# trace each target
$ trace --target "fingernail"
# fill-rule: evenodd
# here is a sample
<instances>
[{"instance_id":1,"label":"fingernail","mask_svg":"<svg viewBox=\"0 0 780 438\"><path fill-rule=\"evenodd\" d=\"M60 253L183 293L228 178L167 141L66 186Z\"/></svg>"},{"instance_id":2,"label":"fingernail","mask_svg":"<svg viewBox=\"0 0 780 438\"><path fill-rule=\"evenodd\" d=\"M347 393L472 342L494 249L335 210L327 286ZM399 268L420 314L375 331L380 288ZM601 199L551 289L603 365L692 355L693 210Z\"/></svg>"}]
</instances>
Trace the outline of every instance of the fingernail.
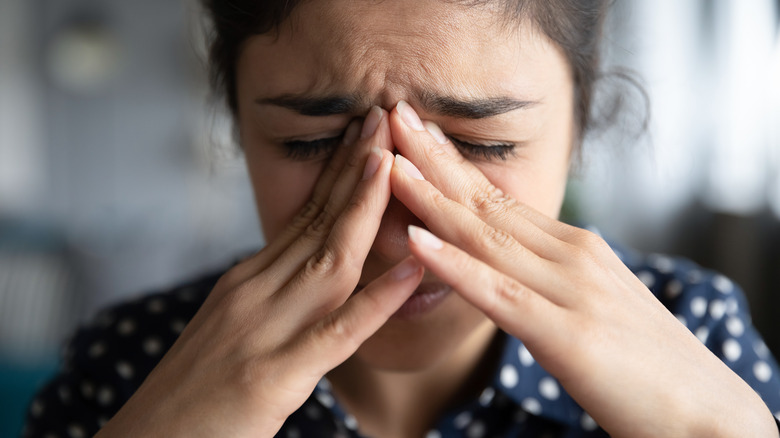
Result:
<instances>
[{"instance_id":1,"label":"fingernail","mask_svg":"<svg viewBox=\"0 0 780 438\"><path fill-rule=\"evenodd\" d=\"M440 144L445 144L448 142L448 138L444 134L440 128L434 123L429 121L425 121L424 125L427 130L436 141Z\"/></svg>"},{"instance_id":2,"label":"fingernail","mask_svg":"<svg viewBox=\"0 0 780 438\"><path fill-rule=\"evenodd\" d=\"M379 167L383 156L380 148L374 146L371 150L366 162L362 179L364 181L370 178L375 174Z\"/></svg>"},{"instance_id":3,"label":"fingernail","mask_svg":"<svg viewBox=\"0 0 780 438\"><path fill-rule=\"evenodd\" d=\"M390 275L394 280L399 281L408 278L419 270L420 264L413 258L409 258L398 265L391 270Z\"/></svg>"},{"instance_id":4,"label":"fingernail","mask_svg":"<svg viewBox=\"0 0 780 438\"><path fill-rule=\"evenodd\" d=\"M428 231L422 228L412 225L408 225L408 233L410 238L415 244L432 249L437 250L441 249L443 246L443 242L437 237Z\"/></svg>"},{"instance_id":5,"label":"fingernail","mask_svg":"<svg viewBox=\"0 0 780 438\"><path fill-rule=\"evenodd\" d=\"M419 180L423 180L425 179L417 167L407 159L399 154L395 154L395 165L401 169L409 176L414 179Z\"/></svg>"},{"instance_id":6,"label":"fingernail","mask_svg":"<svg viewBox=\"0 0 780 438\"><path fill-rule=\"evenodd\" d=\"M354 143L358 136L360 132L360 122L357 120L355 120L350 123L345 132L342 141L344 145L348 146Z\"/></svg>"},{"instance_id":7,"label":"fingernail","mask_svg":"<svg viewBox=\"0 0 780 438\"><path fill-rule=\"evenodd\" d=\"M375 133L383 116L381 108L377 106L373 106L366 117L364 121L363 126L361 133L360 138L363 139L370 137Z\"/></svg>"},{"instance_id":8,"label":"fingernail","mask_svg":"<svg viewBox=\"0 0 780 438\"><path fill-rule=\"evenodd\" d=\"M421 132L425 130L425 129L419 117L412 107L407 103L402 100L397 103L397 110L405 124L415 131Z\"/></svg>"}]
</instances>

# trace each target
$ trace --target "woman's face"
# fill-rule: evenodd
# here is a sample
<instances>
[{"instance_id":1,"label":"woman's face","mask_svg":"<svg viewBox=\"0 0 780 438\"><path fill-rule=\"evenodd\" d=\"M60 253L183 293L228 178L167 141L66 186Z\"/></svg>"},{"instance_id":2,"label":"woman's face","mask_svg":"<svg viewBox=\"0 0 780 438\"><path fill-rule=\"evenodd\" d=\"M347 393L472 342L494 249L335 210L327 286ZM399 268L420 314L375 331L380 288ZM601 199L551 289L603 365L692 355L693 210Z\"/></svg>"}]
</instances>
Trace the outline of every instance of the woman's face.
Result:
<instances>
[{"instance_id":1,"label":"woman's face","mask_svg":"<svg viewBox=\"0 0 780 438\"><path fill-rule=\"evenodd\" d=\"M573 84L569 67L561 51L526 22L506 22L503 13L486 7L468 7L452 2L412 0L381 2L334 0L302 2L276 33L253 37L246 42L238 62L237 87L239 129L266 240L273 241L309 199L328 158L329 147L311 149L311 154L289 149L285 142L339 137L352 119L363 117L373 104L390 111L401 99L407 101L423 119L435 122L492 183L511 196L552 217L557 217L562 203L571 149L575 139ZM489 321L454 292L430 312L411 318L393 318L358 350L357 357L378 366L395 369L421 368L453 355L473 334L493 329ZM365 285L409 254L406 241L407 224L420 222L399 202L392 198L364 267L360 285ZM280 95L314 99L347 96L353 104L328 107L332 114L304 115L278 102ZM504 157L494 148L463 145L458 142L489 146L499 144L515 145ZM495 103L528 102L524 105L504 105ZM423 283L437 281L426 274ZM444 104L433 106L425 103L434 100Z\"/></svg>"}]
</instances>

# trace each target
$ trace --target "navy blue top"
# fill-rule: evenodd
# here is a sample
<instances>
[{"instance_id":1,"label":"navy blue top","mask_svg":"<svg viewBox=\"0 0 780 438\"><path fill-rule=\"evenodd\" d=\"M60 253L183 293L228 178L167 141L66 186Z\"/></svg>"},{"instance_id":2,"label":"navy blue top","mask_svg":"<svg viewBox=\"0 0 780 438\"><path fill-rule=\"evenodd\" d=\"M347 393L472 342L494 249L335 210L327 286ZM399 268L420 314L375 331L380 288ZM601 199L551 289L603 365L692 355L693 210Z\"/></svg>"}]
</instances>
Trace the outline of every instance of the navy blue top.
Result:
<instances>
[{"instance_id":1,"label":"navy blue top","mask_svg":"<svg viewBox=\"0 0 780 438\"><path fill-rule=\"evenodd\" d=\"M30 406L24 437L90 437L125 403L164 354L199 308L219 277L218 273L167 291L149 295L100 312L91 324L80 328L65 348L62 371L41 390ZM661 302L716 355L758 392L777 419L780 414L780 371L774 358L751 324L747 303L741 290L724 276L701 268L690 261L658 255L646 256L617 248L616 253ZM452 437L603 437L608 436L544 369L539 366L520 340L506 335L502 355L491 382L477 398L452 411L444 413L425 438ZM328 381L324 378L303 406L289 417L277 437L360 437L358 423L334 400Z\"/></svg>"}]
</instances>

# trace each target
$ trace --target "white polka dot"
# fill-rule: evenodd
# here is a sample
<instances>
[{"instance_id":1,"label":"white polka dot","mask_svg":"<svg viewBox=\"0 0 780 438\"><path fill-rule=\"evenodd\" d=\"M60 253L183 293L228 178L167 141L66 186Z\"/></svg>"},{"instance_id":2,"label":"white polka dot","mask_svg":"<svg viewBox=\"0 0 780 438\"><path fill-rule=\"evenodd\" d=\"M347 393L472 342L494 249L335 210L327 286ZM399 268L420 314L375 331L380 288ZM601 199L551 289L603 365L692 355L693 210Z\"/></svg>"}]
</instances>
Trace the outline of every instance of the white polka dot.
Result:
<instances>
[{"instance_id":1,"label":"white polka dot","mask_svg":"<svg viewBox=\"0 0 780 438\"><path fill-rule=\"evenodd\" d=\"M480 438L484 437L486 429L484 424L480 421L476 421L471 424L467 430L466 434L468 438Z\"/></svg>"},{"instance_id":2,"label":"white polka dot","mask_svg":"<svg viewBox=\"0 0 780 438\"><path fill-rule=\"evenodd\" d=\"M472 420L472 416L470 412L464 411L456 416L453 421L454 426L459 429L463 429L470 424Z\"/></svg>"},{"instance_id":3,"label":"white polka dot","mask_svg":"<svg viewBox=\"0 0 780 438\"><path fill-rule=\"evenodd\" d=\"M317 384L317 388L321 391L331 391L332 387L328 379L324 377L319 380Z\"/></svg>"},{"instance_id":4,"label":"white polka dot","mask_svg":"<svg viewBox=\"0 0 780 438\"><path fill-rule=\"evenodd\" d=\"M726 310L726 306L724 300L713 300L710 304L710 315L713 319L718 320L722 319L724 315Z\"/></svg>"},{"instance_id":5,"label":"white polka dot","mask_svg":"<svg viewBox=\"0 0 780 438\"><path fill-rule=\"evenodd\" d=\"M71 392L69 388L63 385L58 388L58 395L61 401L65 404L69 403L71 399Z\"/></svg>"},{"instance_id":6,"label":"white polka dot","mask_svg":"<svg viewBox=\"0 0 780 438\"><path fill-rule=\"evenodd\" d=\"M539 415L542 411L542 407L541 403L537 400L529 397L522 401L521 406L528 412L534 415Z\"/></svg>"},{"instance_id":7,"label":"white polka dot","mask_svg":"<svg viewBox=\"0 0 780 438\"><path fill-rule=\"evenodd\" d=\"M697 270L691 270L688 274L688 281L693 284L699 283L702 279L702 275L701 271Z\"/></svg>"},{"instance_id":8,"label":"white polka dot","mask_svg":"<svg viewBox=\"0 0 780 438\"><path fill-rule=\"evenodd\" d=\"M675 318L683 325L687 327L687 321L685 317L683 315L679 314L674 314Z\"/></svg>"},{"instance_id":9,"label":"white polka dot","mask_svg":"<svg viewBox=\"0 0 780 438\"><path fill-rule=\"evenodd\" d=\"M106 347L104 343L100 342L95 342L89 347L88 351L88 355L92 358L97 358L101 356L105 353L106 349Z\"/></svg>"},{"instance_id":10,"label":"white polka dot","mask_svg":"<svg viewBox=\"0 0 780 438\"><path fill-rule=\"evenodd\" d=\"M518 373L514 366L507 364L502 367L500 374L500 380L502 385L507 388L513 388L517 385L519 378Z\"/></svg>"},{"instance_id":11,"label":"white polka dot","mask_svg":"<svg viewBox=\"0 0 780 438\"><path fill-rule=\"evenodd\" d=\"M301 438L301 434L299 430L296 427L292 426L287 429L286 433L286 437L289 438Z\"/></svg>"},{"instance_id":12,"label":"white polka dot","mask_svg":"<svg viewBox=\"0 0 780 438\"><path fill-rule=\"evenodd\" d=\"M86 381L83 381L80 386L81 392L84 398L88 399L92 399L93 398L95 393L95 389L94 385L90 382Z\"/></svg>"},{"instance_id":13,"label":"white polka dot","mask_svg":"<svg viewBox=\"0 0 780 438\"><path fill-rule=\"evenodd\" d=\"M732 336L737 337L741 336L744 332L745 327L740 318L732 317L726 321L726 327L728 331Z\"/></svg>"},{"instance_id":14,"label":"white polka dot","mask_svg":"<svg viewBox=\"0 0 780 438\"><path fill-rule=\"evenodd\" d=\"M162 342L156 337L151 337L144 340L142 347L145 353L151 356L155 356L160 354L162 350Z\"/></svg>"},{"instance_id":15,"label":"white polka dot","mask_svg":"<svg viewBox=\"0 0 780 438\"><path fill-rule=\"evenodd\" d=\"M648 288L652 288L656 281L656 280L655 276L651 273L647 271L642 271L636 274L636 275L639 280Z\"/></svg>"},{"instance_id":16,"label":"white polka dot","mask_svg":"<svg viewBox=\"0 0 780 438\"><path fill-rule=\"evenodd\" d=\"M668 274L674 270L675 265L674 261L670 258L662 255L655 255L651 260L651 266L655 267L659 272Z\"/></svg>"},{"instance_id":17,"label":"white polka dot","mask_svg":"<svg viewBox=\"0 0 780 438\"><path fill-rule=\"evenodd\" d=\"M695 317L700 318L706 313L707 307L707 302L705 298L698 296L692 299L690 304L690 308L692 313Z\"/></svg>"},{"instance_id":18,"label":"white polka dot","mask_svg":"<svg viewBox=\"0 0 780 438\"><path fill-rule=\"evenodd\" d=\"M539 382L538 389L540 394L545 398L549 400L554 400L558 398L560 394L560 390L558 385L556 381L551 377L543 377Z\"/></svg>"},{"instance_id":19,"label":"white polka dot","mask_svg":"<svg viewBox=\"0 0 780 438\"><path fill-rule=\"evenodd\" d=\"M665 296L669 299L675 299L681 294L683 287L682 283L677 279L672 279L667 285L665 291Z\"/></svg>"},{"instance_id":20,"label":"white polka dot","mask_svg":"<svg viewBox=\"0 0 780 438\"><path fill-rule=\"evenodd\" d=\"M99 427L101 428L105 426L108 422L109 420L110 419L104 416L100 416L102 417L98 417L97 422Z\"/></svg>"},{"instance_id":21,"label":"white polka dot","mask_svg":"<svg viewBox=\"0 0 780 438\"><path fill-rule=\"evenodd\" d=\"M430 430L425 436L425 438L442 438L442 437L441 433L437 430Z\"/></svg>"},{"instance_id":22,"label":"white polka dot","mask_svg":"<svg viewBox=\"0 0 780 438\"><path fill-rule=\"evenodd\" d=\"M776 412L772 415L774 416L776 420L780 421L780 411Z\"/></svg>"},{"instance_id":23,"label":"white polka dot","mask_svg":"<svg viewBox=\"0 0 780 438\"><path fill-rule=\"evenodd\" d=\"M753 345L753 348L755 352L759 357L764 358L769 354L769 350L765 343L761 340L756 340Z\"/></svg>"},{"instance_id":24,"label":"white polka dot","mask_svg":"<svg viewBox=\"0 0 780 438\"><path fill-rule=\"evenodd\" d=\"M329 393L325 392L320 392L315 395L315 396L320 403L324 406L328 408L330 408L335 405L335 401L333 398Z\"/></svg>"},{"instance_id":25,"label":"white polka dot","mask_svg":"<svg viewBox=\"0 0 780 438\"><path fill-rule=\"evenodd\" d=\"M709 336L709 331L708 327L704 326L701 326L696 330L695 335L702 343L706 343L707 340Z\"/></svg>"},{"instance_id":26,"label":"white polka dot","mask_svg":"<svg viewBox=\"0 0 780 438\"><path fill-rule=\"evenodd\" d=\"M513 421L516 423L522 423L528 420L528 412L522 409L517 409L514 414L513 417Z\"/></svg>"},{"instance_id":27,"label":"white polka dot","mask_svg":"<svg viewBox=\"0 0 780 438\"><path fill-rule=\"evenodd\" d=\"M347 428L354 431L358 429L358 423L355 417L349 414L345 416L344 423Z\"/></svg>"},{"instance_id":28,"label":"white polka dot","mask_svg":"<svg viewBox=\"0 0 780 438\"><path fill-rule=\"evenodd\" d=\"M148 301L146 307L148 312L154 314L160 313L164 311L166 306L164 301L160 298L155 298Z\"/></svg>"},{"instance_id":29,"label":"white polka dot","mask_svg":"<svg viewBox=\"0 0 780 438\"><path fill-rule=\"evenodd\" d=\"M30 412L33 417L39 417L43 414L44 410L44 406L42 402L41 401L36 399L32 403L30 407Z\"/></svg>"},{"instance_id":30,"label":"white polka dot","mask_svg":"<svg viewBox=\"0 0 780 438\"><path fill-rule=\"evenodd\" d=\"M104 327L107 327L114 323L115 318L111 313L107 312L102 312L97 316L96 321L97 325Z\"/></svg>"},{"instance_id":31,"label":"white polka dot","mask_svg":"<svg viewBox=\"0 0 780 438\"><path fill-rule=\"evenodd\" d=\"M131 334L135 331L136 325L132 319L127 318L120 321L117 326L117 332L121 335L126 336Z\"/></svg>"},{"instance_id":32,"label":"white polka dot","mask_svg":"<svg viewBox=\"0 0 780 438\"><path fill-rule=\"evenodd\" d=\"M195 293L191 287L187 287L178 291L176 295L179 300L183 302L189 302L193 301L195 297Z\"/></svg>"},{"instance_id":33,"label":"white polka dot","mask_svg":"<svg viewBox=\"0 0 780 438\"><path fill-rule=\"evenodd\" d=\"M486 387L482 392L479 397L479 401L480 405L484 406L488 406L491 402L493 399L495 395L495 390L491 387Z\"/></svg>"},{"instance_id":34,"label":"white polka dot","mask_svg":"<svg viewBox=\"0 0 780 438\"><path fill-rule=\"evenodd\" d=\"M527 367L532 365L534 362L534 358L528 350L525 345L521 345L518 349L518 354L519 360L522 365Z\"/></svg>"},{"instance_id":35,"label":"white polka dot","mask_svg":"<svg viewBox=\"0 0 780 438\"><path fill-rule=\"evenodd\" d=\"M591 431L595 430L598 426L594 419L587 413L583 413L583 414L580 419L580 424L582 428L586 431Z\"/></svg>"},{"instance_id":36,"label":"white polka dot","mask_svg":"<svg viewBox=\"0 0 780 438\"><path fill-rule=\"evenodd\" d=\"M68 426L68 435L72 438L85 438L86 434L85 429L81 426L77 424L72 424Z\"/></svg>"},{"instance_id":37,"label":"white polka dot","mask_svg":"<svg viewBox=\"0 0 780 438\"><path fill-rule=\"evenodd\" d=\"M106 386L102 386L97 393L97 400L99 404L103 406L107 406L111 404L114 400L114 393L112 389Z\"/></svg>"},{"instance_id":38,"label":"white polka dot","mask_svg":"<svg viewBox=\"0 0 780 438\"><path fill-rule=\"evenodd\" d=\"M306 416L313 420L316 420L320 418L322 414L320 407L315 404L308 404L305 409Z\"/></svg>"},{"instance_id":39,"label":"white polka dot","mask_svg":"<svg viewBox=\"0 0 780 438\"><path fill-rule=\"evenodd\" d=\"M171 329L174 333L179 334L183 331L186 325L186 324L183 320L179 319L174 319L176 320L171 321L170 326Z\"/></svg>"},{"instance_id":40,"label":"white polka dot","mask_svg":"<svg viewBox=\"0 0 780 438\"><path fill-rule=\"evenodd\" d=\"M728 360L733 362L739 359L741 355L741 346L736 340L732 339L727 339L723 344L722 348L724 357Z\"/></svg>"},{"instance_id":41,"label":"white polka dot","mask_svg":"<svg viewBox=\"0 0 780 438\"><path fill-rule=\"evenodd\" d=\"M127 379L132 378L134 374L134 370L131 364L125 361L121 361L116 363L115 368L117 372L122 378Z\"/></svg>"},{"instance_id":42,"label":"white polka dot","mask_svg":"<svg viewBox=\"0 0 780 438\"><path fill-rule=\"evenodd\" d=\"M718 274L712 279L712 283L716 290L724 294L727 294L733 291L734 286L731 280L726 277L722 275Z\"/></svg>"},{"instance_id":43,"label":"white polka dot","mask_svg":"<svg viewBox=\"0 0 780 438\"><path fill-rule=\"evenodd\" d=\"M767 362L763 361L759 361L754 364L753 371L756 378L760 381L764 383L768 382L770 380L772 373L771 367L769 366Z\"/></svg>"}]
</instances>

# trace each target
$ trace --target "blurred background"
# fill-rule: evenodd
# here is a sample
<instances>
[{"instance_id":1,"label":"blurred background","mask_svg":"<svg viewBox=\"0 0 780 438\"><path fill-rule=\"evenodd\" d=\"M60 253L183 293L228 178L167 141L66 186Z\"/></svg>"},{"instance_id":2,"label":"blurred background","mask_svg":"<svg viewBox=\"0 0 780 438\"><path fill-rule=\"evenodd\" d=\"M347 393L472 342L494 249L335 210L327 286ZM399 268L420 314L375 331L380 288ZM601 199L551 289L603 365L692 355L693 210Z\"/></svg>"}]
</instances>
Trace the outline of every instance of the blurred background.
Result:
<instances>
[{"instance_id":1,"label":"blurred background","mask_svg":"<svg viewBox=\"0 0 780 438\"><path fill-rule=\"evenodd\" d=\"M151 289L162 289L210 269L220 268L263 243L242 158L232 145L229 120L207 96L202 21L194 0L0 0L0 437L18 434L23 411L37 385L56 369L60 345L68 334L99 307ZM774 309L780 309L780 100L780 0L655 0L616 0L608 23L607 64L635 70L650 99L648 130L640 129L646 114L639 90L627 86L602 94L605 101L616 98L629 102L613 129L593 133L586 143L577 177L571 182L569 204L578 220L597 225L605 236L645 251L681 254L730 276L745 289L753 309L754 321L774 353L780 353L780 325Z\"/></svg>"}]
</instances>

